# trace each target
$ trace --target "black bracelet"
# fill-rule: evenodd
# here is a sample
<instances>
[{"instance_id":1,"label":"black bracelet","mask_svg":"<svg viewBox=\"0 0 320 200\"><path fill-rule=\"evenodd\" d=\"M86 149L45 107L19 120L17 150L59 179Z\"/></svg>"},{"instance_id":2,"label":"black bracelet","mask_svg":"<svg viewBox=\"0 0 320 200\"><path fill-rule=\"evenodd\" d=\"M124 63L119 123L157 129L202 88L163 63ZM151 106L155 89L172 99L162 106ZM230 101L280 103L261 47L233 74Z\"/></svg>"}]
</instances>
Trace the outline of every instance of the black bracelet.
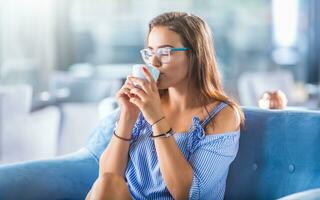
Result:
<instances>
[{"instance_id":1,"label":"black bracelet","mask_svg":"<svg viewBox=\"0 0 320 200\"><path fill-rule=\"evenodd\" d=\"M156 121L151 125L151 127L166 117L164 116L162 117Z\"/></svg>"},{"instance_id":2,"label":"black bracelet","mask_svg":"<svg viewBox=\"0 0 320 200\"><path fill-rule=\"evenodd\" d=\"M114 129L113 135L120 139L124 141L130 141L133 139L131 138L129 139L121 137L122 136L117 135L115 130Z\"/></svg>"},{"instance_id":3,"label":"black bracelet","mask_svg":"<svg viewBox=\"0 0 320 200\"><path fill-rule=\"evenodd\" d=\"M173 130L172 129L171 127L166 133L159 134L154 136L154 135L149 136L153 139L155 138L162 137L167 138L173 136L174 134Z\"/></svg>"}]
</instances>

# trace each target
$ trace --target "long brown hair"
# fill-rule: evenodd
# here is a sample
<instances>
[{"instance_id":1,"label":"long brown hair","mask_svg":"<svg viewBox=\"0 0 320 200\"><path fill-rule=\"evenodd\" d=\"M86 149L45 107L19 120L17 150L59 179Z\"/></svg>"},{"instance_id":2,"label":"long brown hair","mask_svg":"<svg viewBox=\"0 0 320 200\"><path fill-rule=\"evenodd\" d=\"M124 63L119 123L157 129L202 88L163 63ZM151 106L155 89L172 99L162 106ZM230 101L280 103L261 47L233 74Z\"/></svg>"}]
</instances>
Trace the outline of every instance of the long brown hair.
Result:
<instances>
[{"instance_id":1,"label":"long brown hair","mask_svg":"<svg viewBox=\"0 0 320 200\"><path fill-rule=\"evenodd\" d=\"M153 28L157 26L164 26L180 35L184 46L190 48L188 52L190 67L188 71L188 76L189 84L195 84L197 89L199 90L199 100L202 105L206 105L214 100L225 102L237 111L240 117L241 125L244 121L244 116L242 110L236 102L226 95L223 89L219 72L217 66L217 64L211 31L207 23L197 16L183 12L167 12L169 13L164 13L156 17L150 21L149 26L148 36ZM161 96L168 91L166 90L159 90Z\"/></svg>"}]
</instances>

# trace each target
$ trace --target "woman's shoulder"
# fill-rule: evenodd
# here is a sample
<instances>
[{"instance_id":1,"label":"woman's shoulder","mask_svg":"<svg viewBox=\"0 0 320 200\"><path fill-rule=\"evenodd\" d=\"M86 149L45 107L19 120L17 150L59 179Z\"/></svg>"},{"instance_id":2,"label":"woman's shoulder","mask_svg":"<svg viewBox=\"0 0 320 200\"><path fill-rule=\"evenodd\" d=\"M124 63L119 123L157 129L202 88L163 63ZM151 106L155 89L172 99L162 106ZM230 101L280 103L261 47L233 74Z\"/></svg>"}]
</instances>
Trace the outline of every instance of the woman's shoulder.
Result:
<instances>
[{"instance_id":1,"label":"woman's shoulder","mask_svg":"<svg viewBox=\"0 0 320 200\"><path fill-rule=\"evenodd\" d=\"M226 106L221 109L208 123L204 131L208 134L216 134L234 132L239 130L241 121L240 117L240 113L232 106L228 104L226 104ZM213 103L211 107L211 111L212 110L217 107L217 103ZM220 101L218 104L219 105Z\"/></svg>"}]
</instances>

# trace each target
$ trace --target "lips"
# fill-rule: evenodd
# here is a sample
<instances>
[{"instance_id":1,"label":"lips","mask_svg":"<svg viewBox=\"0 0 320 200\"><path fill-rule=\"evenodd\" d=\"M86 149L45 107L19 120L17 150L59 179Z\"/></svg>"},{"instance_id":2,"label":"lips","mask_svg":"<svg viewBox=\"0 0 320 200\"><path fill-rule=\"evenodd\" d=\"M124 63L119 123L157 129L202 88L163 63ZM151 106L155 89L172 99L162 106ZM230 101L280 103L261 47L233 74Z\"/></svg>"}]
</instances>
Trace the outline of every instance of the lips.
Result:
<instances>
[{"instance_id":1,"label":"lips","mask_svg":"<svg viewBox=\"0 0 320 200\"><path fill-rule=\"evenodd\" d=\"M159 83L160 79L163 75L163 73L160 73L158 79L157 78L157 83Z\"/></svg>"}]
</instances>

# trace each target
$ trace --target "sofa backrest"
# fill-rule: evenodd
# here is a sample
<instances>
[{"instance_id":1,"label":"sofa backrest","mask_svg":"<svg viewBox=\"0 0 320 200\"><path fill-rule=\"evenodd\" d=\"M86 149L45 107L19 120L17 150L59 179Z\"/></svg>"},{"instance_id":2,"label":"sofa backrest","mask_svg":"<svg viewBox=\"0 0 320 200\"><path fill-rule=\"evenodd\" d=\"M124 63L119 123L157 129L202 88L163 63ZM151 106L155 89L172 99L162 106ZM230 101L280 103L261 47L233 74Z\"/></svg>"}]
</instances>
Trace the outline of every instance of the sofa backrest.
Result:
<instances>
[{"instance_id":1,"label":"sofa backrest","mask_svg":"<svg viewBox=\"0 0 320 200\"><path fill-rule=\"evenodd\" d=\"M231 165L227 182L226 194L225 199L275 199L290 194L308 189L320 187L320 112L315 111L273 110L264 110L253 108L244 108L246 120L245 125L241 130L240 145L238 154L235 160Z\"/></svg>"}]
</instances>

